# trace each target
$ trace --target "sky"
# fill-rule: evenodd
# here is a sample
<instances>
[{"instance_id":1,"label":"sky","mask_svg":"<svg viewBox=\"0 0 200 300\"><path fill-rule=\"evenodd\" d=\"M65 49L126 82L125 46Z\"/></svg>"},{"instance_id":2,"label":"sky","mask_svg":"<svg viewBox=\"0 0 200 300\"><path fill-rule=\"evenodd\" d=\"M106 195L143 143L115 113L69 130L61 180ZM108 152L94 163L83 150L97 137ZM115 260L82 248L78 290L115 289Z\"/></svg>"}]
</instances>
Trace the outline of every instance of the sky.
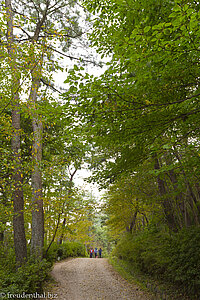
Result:
<instances>
[{"instance_id":1,"label":"sky","mask_svg":"<svg viewBox=\"0 0 200 300\"><path fill-rule=\"evenodd\" d=\"M92 173L92 172L85 168L81 168L83 169L78 170L75 176L74 175L74 180L75 186L81 188L90 193L98 200L100 200L101 196L102 195L104 191L100 191L97 184L88 183L85 179L87 179Z\"/></svg>"},{"instance_id":2,"label":"sky","mask_svg":"<svg viewBox=\"0 0 200 300\"><path fill-rule=\"evenodd\" d=\"M96 63L102 61L103 63L103 67L98 67L92 63L85 64L85 72L91 74L95 76L99 76L104 73L107 67L106 64L110 59L109 57L102 60L100 56L95 50L94 48L90 48L87 40L87 36L85 33L84 38L84 43L78 41L74 41L72 46L67 54L77 58L82 57L95 62ZM88 191L93 193L92 194L99 200L104 191L99 191L97 184L88 183L85 179L87 179L92 173L85 166L80 170L78 170L74 177L74 182L77 187L83 188ZM54 78L56 86L59 89L63 88L66 89L70 87L63 83L67 77L67 71L63 72L60 71L54 74ZM63 58L63 66L65 70L72 68L74 64L78 64L78 60L72 60L68 58ZM81 13L83 17L83 10Z\"/></svg>"}]
</instances>

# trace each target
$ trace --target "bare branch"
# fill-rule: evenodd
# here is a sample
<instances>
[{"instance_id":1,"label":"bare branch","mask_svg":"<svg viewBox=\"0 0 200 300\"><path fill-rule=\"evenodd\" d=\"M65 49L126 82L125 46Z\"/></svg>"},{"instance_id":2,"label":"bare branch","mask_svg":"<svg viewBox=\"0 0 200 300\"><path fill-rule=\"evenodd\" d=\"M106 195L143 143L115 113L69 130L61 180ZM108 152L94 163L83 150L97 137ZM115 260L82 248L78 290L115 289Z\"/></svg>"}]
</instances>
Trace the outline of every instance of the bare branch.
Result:
<instances>
[{"instance_id":1,"label":"bare branch","mask_svg":"<svg viewBox=\"0 0 200 300\"><path fill-rule=\"evenodd\" d=\"M24 33L28 36L28 39L31 39L31 36L19 25L14 27L18 28ZM21 40L20 39L20 41L21 41Z\"/></svg>"},{"instance_id":2,"label":"bare branch","mask_svg":"<svg viewBox=\"0 0 200 300\"><path fill-rule=\"evenodd\" d=\"M54 87L53 84L47 82L42 78L39 80L45 85L48 87L49 87L54 91L60 93L58 94L62 94L62 92Z\"/></svg>"},{"instance_id":3,"label":"bare branch","mask_svg":"<svg viewBox=\"0 0 200 300\"><path fill-rule=\"evenodd\" d=\"M60 7L56 7L52 10L49 10L49 14L51 14L60 9L66 7L66 4L62 5L58 6Z\"/></svg>"},{"instance_id":4,"label":"bare branch","mask_svg":"<svg viewBox=\"0 0 200 300\"><path fill-rule=\"evenodd\" d=\"M34 0L30 0L33 4L35 8L36 12L37 10L38 20L40 17L40 12L42 11L38 10L38 8L35 3Z\"/></svg>"},{"instance_id":5,"label":"bare branch","mask_svg":"<svg viewBox=\"0 0 200 300\"><path fill-rule=\"evenodd\" d=\"M81 58L74 57L70 55L68 55L58 50L51 46L48 46L46 47L61 55L65 57L67 57L73 60L77 60L81 62L83 61L84 62L92 63L94 65L98 66L98 64L93 61L89 60L88 60Z\"/></svg>"},{"instance_id":6,"label":"bare branch","mask_svg":"<svg viewBox=\"0 0 200 300\"><path fill-rule=\"evenodd\" d=\"M60 0L58 1L53 5L49 7L49 11L50 10L55 7L55 6L61 2ZM65 4L65 6L66 6L66 5Z\"/></svg>"}]
</instances>

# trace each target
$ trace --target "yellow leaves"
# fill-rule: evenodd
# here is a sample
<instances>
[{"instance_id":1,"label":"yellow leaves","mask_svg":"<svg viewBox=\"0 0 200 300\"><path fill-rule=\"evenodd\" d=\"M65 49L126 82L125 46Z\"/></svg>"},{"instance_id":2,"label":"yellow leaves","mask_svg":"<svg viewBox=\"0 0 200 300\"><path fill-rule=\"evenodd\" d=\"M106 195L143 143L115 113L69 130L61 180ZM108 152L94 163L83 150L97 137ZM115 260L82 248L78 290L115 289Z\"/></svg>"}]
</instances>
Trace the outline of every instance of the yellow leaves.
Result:
<instances>
[{"instance_id":1,"label":"yellow leaves","mask_svg":"<svg viewBox=\"0 0 200 300\"><path fill-rule=\"evenodd\" d=\"M148 100L145 100L145 102L148 106L149 105L152 103Z\"/></svg>"},{"instance_id":2,"label":"yellow leaves","mask_svg":"<svg viewBox=\"0 0 200 300\"><path fill-rule=\"evenodd\" d=\"M41 189L37 189L39 190L34 190L33 193L36 193L34 194L41 192Z\"/></svg>"}]
</instances>

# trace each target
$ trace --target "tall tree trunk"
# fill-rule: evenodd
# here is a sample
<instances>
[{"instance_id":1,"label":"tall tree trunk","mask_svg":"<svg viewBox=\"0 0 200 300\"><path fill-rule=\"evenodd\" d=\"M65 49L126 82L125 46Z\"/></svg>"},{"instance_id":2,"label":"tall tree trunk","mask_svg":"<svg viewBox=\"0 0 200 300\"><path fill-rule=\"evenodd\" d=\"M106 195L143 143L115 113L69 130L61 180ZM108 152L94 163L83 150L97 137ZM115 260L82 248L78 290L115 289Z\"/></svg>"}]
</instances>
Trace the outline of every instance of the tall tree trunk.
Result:
<instances>
[{"instance_id":1,"label":"tall tree trunk","mask_svg":"<svg viewBox=\"0 0 200 300\"><path fill-rule=\"evenodd\" d=\"M7 202L7 198L5 194L3 186L0 187L0 192L2 195L2 202L1 202L5 208ZM4 240L4 229L2 229L2 231L0 233L0 242L3 242ZM0 217L0 221L4 226L6 223L6 219L5 221L4 217L3 215L1 219Z\"/></svg>"},{"instance_id":2,"label":"tall tree trunk","mask_svg":"<svg viewBox=\"0 0 200 300\"><path fill-rule=\"evenodd\" d=\"M41 259L43 255L44 237L44 217L43 206L42 183L42 173L41 169L42 155L42 147L43 125L36 109L37 92L39 88L39 82L40 82L38 77L34 77L36 70L32 77L32 85L29 99L29 103L31 111L32 119L33 136L32 157L33 166L32 175L32 229L31 246L31 250L32 254Z\"/></svg>"},{"instance_id":3,"label":"tall tree trunk","mask_svg":"<svg viewBox=\"0 0 200 300\"><path fill-rule=\"evenodd\" d=\"M138 212L138 210L136 210L133 217L132 218L130 225L129 229L130 227L130 232L133 233L133 231L136 225L136 221Z\"/></svg>"},{"instance_id":4,"label":"tall tree trunk","mask_svg":"<svg viewBox=\"0 0 200 300\"><path fill-rule=\"evenodd\" d=\"M41 164L42 156L42 138L43 126L41 121L37 122L34 118L33 123L33 134L34 138L33 147L33 161L34 167L33 165L32 180L32 203L33 207L32 212L32 235L31 244L32 252L38 256L42 257L42 253L44 244L44 216L43 207L42 184Z\"/></svg>"},{"instance_id":5,"label":"tall tree trunk","mask_svg":"<svg viewBox=\"0 0 200 300\"><path fill-rule=\"evenodd\" d=\"M20 122L19 99L18 88L20 85L19 75L17 73L17 68L15 56L14 38L13 31L13 18L12 13L11 0L6 0L5 3L7 11L7 15L8 19L7 24L8 30L7 34L8 46L8 51L10 59L10 65L12 76L12 118L13 134L12 139L13 165L14 166L12 179L13 181L13 197L14 215L13 220L14 240L16 260L17 265L21 265L27 257L27 252L25 232L24 221L24 216L23 212L24 208L23 189L23 177L21 169L21 156L20 151L21 147L20 142Z\"/></svg>"},{"instance_id":6,"label":"tall tree trunk","mask_svg":"<svg viewBox=\"0 0 200 300\"><path fill-rule=\"evenodd\" d=\"M44 215L43 206L42 183L42 172L41 168L42 156L42 148L43 126L41 118L36 108L36 104L38 96L38 88L39 90L44 54L44 47L43 47L39 61L38 62L35 54L32 58L35 62L35 67L31 70L32 79L32 83L29 98L29 104L32 120L33 136L32 159L33 163L32 180L32 228L31 247L31 251L34 256L42 260L43 255L44 239ZM38 18L36 28L32 40L33 54L34 52L34 43L38 41L39 35L42 27L46 21L47 13L50 3L48 0L46 3L46 8L41 19ZM44 44L45 46L45 39Z\"/></svg>"},{"instance_id":7,"label":"tall tree trunk","mask_svg":"<svg viewBox=\"0 0 200 300\"><path fill-rule=\"evenodd\" d=\"M180 165L184 179L186 187L188 191L188 195L187 199L192 211L194 221L196 225L199 225L200 221L200 208L197 197L196 196L193 190L193 188L190 182L186 173L183 165L182 162L181 158L176 148L174 151L174 153L175 155L180 164Z\"/></svg>"},{"instance_id":8,"label":"tall tree trunk","mask_svg":"<svg viewBox=\"0 0 200 300\"><path fill-rule=\"evenodd\" d=\"M178 191L178 181L177 176L174 170L175 169L172 169L168 171L168 175L172 184L173 189L175 194L175 200L174 205L177 217L177 219L179 223L179 227L181 228L186 225L186 227L188 223L187 220L187 213L185 210L185 201L184 197L182 193ZM169 152L165 154L165 161L168 166L172 165L173 163L171 155Z\"/></svg>"},{"instance_id":9,"label":"tall tree trunk","mask_svg":"<svg viewBox=\"0 0 200 300\"><path fill-rule=\"evenodd\" d=\"M4 241L4 232L0 232L0 243Z\"/></svg>"},{"instance_id":10,"label":"tall tree trunk","mask_svg":"<svg viewBox=\"0 0 200 300\"><path fill-rule=\"evenodd\" d=\"M162 198L162 204L164 212L168 227L172 230L175 231L177 231L177 227L174 214L173 215L173 210L169 197L167 196L167 192L164 180L161 179L159 175L157 178L157 182L160 195ZM155 157L155 161L154 168L159 171L160 167L159 161L157 157Z\"/></svg>"}]
</instances>

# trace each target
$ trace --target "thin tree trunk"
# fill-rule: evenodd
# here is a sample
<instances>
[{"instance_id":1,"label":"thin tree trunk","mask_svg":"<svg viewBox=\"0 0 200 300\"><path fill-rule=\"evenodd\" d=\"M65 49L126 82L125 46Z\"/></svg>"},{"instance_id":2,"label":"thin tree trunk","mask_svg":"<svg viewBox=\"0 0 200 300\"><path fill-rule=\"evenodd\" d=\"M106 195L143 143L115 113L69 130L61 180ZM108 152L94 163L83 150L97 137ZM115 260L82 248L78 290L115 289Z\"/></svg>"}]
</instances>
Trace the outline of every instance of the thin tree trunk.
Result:
<instances>
[{"instance_id":1,"label":"thin tree trunk","mask_svg":"<svg viewBox=\"0 0 200 300\"><path fill-rule=\"evenodd\" d=\"M71 173L70 174L70 181L69 188L67 193L68 199L70 196L70 194L72 190L72 185L73 179L77 171L77 169L76 169ZM62 243L64 237L64 233L63 232L65 228L66 224L66 217L64 217L62 225L62 232L59 240L59 244L63 244ZM64 206L63 209L64 211ZM63 214L63 211L62 212Z\"/></svg>"},{"instance_id":2,"label":"thin tree trunk","mask_svg":"<svg viewBox=\"0 0 200 300\"><path fill-rule=\"evenodd\" d=\"M136 225L136 221L138 212L138 210L136 210L133 217L131 222L130 225L130 232L133 233L133 231Z\"/></svg>"},{"instance_id":3,"label":"thin tree trunk","mask_svg":"<svg viewBox=\"0 0 200 300\"><path fill-rule=\"evenodd\" d=\"M64 211L65 205L65 203L63 203L63 206L61 212L59 213L57 222L54 234L53 235L52 239L48 247L47 248L45 255L46 256L48 252L48 251L50 248L55 239L60 223L60 220L62 215ZM77 169L76 169L71 173L70 174L70 181L69 188L67 192L67 193L68 199L71 192L73 179L73 178L77 171ZM65 216L62 224L62 230L66 229L65 228L66 222L66 218ZM62 231L59 241L59 244L62 244L63 238L64 236Z\"/></svg>"},{"instance_id":4,"label":"thin tree trunk","mask_svg":"<svg viewBox=\"0 0 200 300\"><path fill-rule=\"evenodd\" d=\"M59 244L62 244L64 236L64 233L63 232L65 228L66 222L66 218L65 216L62 224L62 232L59 240Z\"/></svg>"},{"instance_id":5,"label":"thin tree trunk","mask_svg":"<svg viewBox=\"0 0 200 300\"><path fill-rule=\"evenodd\" d=\"M45 253L45 257L46 257L49 250L51 246L54 241L59 227L60 222L60 218L62 213L63 212L59 213L57 222L56 226L52 239L47 248Z\"/></svg>"},{"instance_id":6,"label":"thin tree trunk","mask_svg":"<svg viewBox=\"0 0 200 300\"><path fill-rule=\"evenodd\" d=\"M12 76L12 88L13 86L12 95L12 118L13 134L12 139L13 165L14 166L12 179L13 181L13 197L14 215L13 220L14 240L16 260L17 265L21 265L27 257L27 252L25 232L24 221L24 215L23 210L24 210L23 187L23 177L21 169L21 156L20 152L21 148L20 133L20 119L19 100L18 87L20 86L20 82L19 77L17 73L17 68L15 56L14 38L13 31L13 18L12 13L11 0L6 0L5 3L7 11L7 15L8 19L7 23L8 29L7 35L8 45L8 51L10 59L10 65Z\"/></svg>"},{"instance_id":7,"label":"thin tree trunk","mask_svg":"<svg viewBox=\"0 0 200 300\"><path fill-rule=\"evenodd\" d=\"M142 214L143 215L143 227L145 227L146 224L148 225L149 223L148 219L145 213L142 213L140 212L140 214ZM145 223L146 223L146 224Z\"/></svg>"}]
</instances>

